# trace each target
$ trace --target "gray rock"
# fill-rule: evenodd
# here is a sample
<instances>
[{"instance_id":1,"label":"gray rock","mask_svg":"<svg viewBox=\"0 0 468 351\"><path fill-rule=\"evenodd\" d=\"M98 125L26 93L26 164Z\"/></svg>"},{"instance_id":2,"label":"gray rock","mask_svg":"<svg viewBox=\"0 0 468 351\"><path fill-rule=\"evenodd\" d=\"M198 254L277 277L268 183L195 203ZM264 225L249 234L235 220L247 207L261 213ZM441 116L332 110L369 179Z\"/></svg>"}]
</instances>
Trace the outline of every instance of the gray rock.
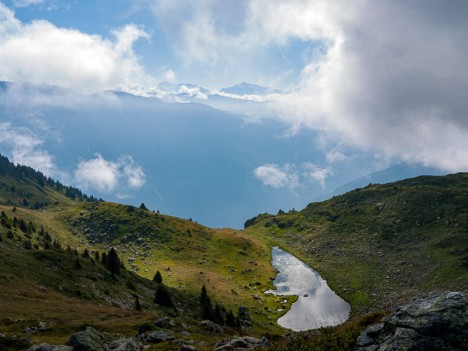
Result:
<instances>
[{"instance_id":1,"label":"gray rock","mask_svg":"<svg viewBox=\"0 0 468 351\"><path fill-rule=\"evenodd\" d=\"M179 351L196 351L196 347L192 345L182 344L179 349Z\"/></svg>"},{"instance_id":2,"label":"gray rock","mask_svg":"<svg viewBox=\"0 0 468 351\"><path fill-rule=\"evenodd\" d=\"M155 321L155 323L154 323L157 327L165 329L171 329L177 326L176 325L169 317L164 317Z\"/></svg>"},{"instance_id":3,"label":"gray rock","mask_svg":"<svg viewBox=\"0 0 468 351\"><path fill-rule=\"evenodd\" d=\"M46 343L45 343L38 345L34 345L27 350L29 351L53 351L55 350L55 346L50 345Z\"/></svg>"},{"instance_id":4,"label":"gray rock","mask_svg":"<svg viewBox=\"0 0 468 351\"><path fill-rule=\"evenodd\" d=\"M159 343L168 341L176 339L175 338L171 332L160 331L156 331L146 336L146 341L152 343Z\"/></svg>"},{"instance_id":5,"label":"gray rock","mask_svg":"<svg viewBox=\"0 0 468 351\"><path fill-rule=\"evenodd\" d=\"M62 345L56 346L50 345L46 343L45 343L38 345L34 345L27 350L30 351L74 351L74 348L71 346Z\"/></svg>"},{"instance_id":6,"label":"gray rock","mask_svg":"<svg viewBox=\"0 0 468 351\"><path fill-rule=\"evenodd\" d=\"M213 333L223 333L224 331L222 327L215 323L209 320L204 320L200 322L200 326L206 330L207 330Z\"/></svg>"},{"instance_id":7,"label":"gray rock","mask_svg":"<svg viewBox=\"0 0 468 351\"><path fill-rule=\"evenodd\" d=\"M122 338L120 339L111 341L106 345L110 350L115 351L139 351L143 350L143 344L131 338Z\"/></svg>"},{"instance_id":8,"label":"gray rock","mask_svg":"<svg viewBox=\"0 0 468 351\"><path fill-rule=\"evenodd\" d=\"M468 294L459 292L451 292L418 299L407 305L399 308L392 314L385 318L383 323L373 325L366 329L357 339L357 350L362 351L421 350L442 351L452 351L465 350L468 337Z\"/></svg>"},{"instance_id":9,"label":"gray rock","mask_svg":"<svg viewBox=\"0 0 468 351\"><path fill-rule=\"evenodd\" d=\"M232 351L249 350L263 348L268 346L268 339L264 337L260 339L248 336L240 337L232 339L226 339L218 341L214 348L214 351Z\"/></svg>"},{"instance_id":10,"label":"gray rock","mask_svg":"<svg viewBox=\"0 0 468 351\"><path fill-rule=\"evenodd\" d=\"M74 351L74 348L70 346L64 345L60 345L55 347L54 351Z\"/></svg>"},{"instance_id":11,"label":"gray rock","mask_svg":"<svg viewBox=\"0 0 468 351\"><path fill-rule=\"evenodd\" d=\"M39 322L38 327L38 331L43 332L47 330L47 324L44 322Z\"/></svg>"},{"instance_id":12,"label":"gray rock","mask_svg":"<svg viewBox=\"0 0 468 351\"><path fill-rule=\"evenodd\" d=\"M39 330L35 327L27 327L22 331L25 333L31 335L35 335L38 331Z\"/></svg>"},{"instance_id":13,"label":"gray rock","mask_svg":"<svg viewBox=\"0 0 468 351\"><path fill-rule=\"evenodd\" d=\"M91 327L87 327L86 330L73 334L69 339L68 344L74 348L74 351L107 351L105 345L106 340L103 334Z\"/></svg>"}]
</instances>

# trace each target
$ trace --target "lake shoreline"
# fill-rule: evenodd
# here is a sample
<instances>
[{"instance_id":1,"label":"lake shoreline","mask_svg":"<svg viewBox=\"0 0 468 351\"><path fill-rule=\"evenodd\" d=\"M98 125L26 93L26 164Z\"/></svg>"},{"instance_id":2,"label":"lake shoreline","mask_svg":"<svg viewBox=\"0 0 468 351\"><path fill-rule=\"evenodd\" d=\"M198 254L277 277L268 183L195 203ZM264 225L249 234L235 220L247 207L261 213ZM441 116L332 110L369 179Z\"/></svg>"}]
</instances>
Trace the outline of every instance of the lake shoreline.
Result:
<instances>
[{"instance_id":1,"label":"lake shoreline","mask_svg":"<svg viewBox=\"0 0 468 351\"><path fill-rule=\"evenodd\" d=\"M295 331L302 331L323 328L321 327L335 326L344 323L349 317L351 309L350 305L329 288L325 280L321 277L319 273L289 253L280 249L279 247L272 247L272 265L277 269L278 273L273 283L277 290L269 290L264 293L274 294L278 296L298 296L298 300L292 304L290 310L285 314L276 321L281 327Z\"/></svg>"}]
</instances>

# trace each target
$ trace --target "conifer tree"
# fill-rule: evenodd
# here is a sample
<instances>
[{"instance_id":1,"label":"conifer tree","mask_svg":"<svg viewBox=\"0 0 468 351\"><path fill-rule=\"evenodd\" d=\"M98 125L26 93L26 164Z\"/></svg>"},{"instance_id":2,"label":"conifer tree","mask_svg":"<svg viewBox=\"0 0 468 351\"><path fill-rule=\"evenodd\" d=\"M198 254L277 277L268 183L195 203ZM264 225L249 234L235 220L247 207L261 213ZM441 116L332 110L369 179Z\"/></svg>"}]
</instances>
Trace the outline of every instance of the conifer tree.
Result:
<instances>
[{"instance_id":1,"label":"conifer tree","mask_svg":"<svg viewBox=\"0 0 468 351\"><path fill-rule=\"evenodd\" d=\"M82 257L85 258L90 258L90 256L89 252L87 248L85 248L85 250L83 252Z\"/></svg>"},{"instance_id":2,"label":"conifer tree","mask_svg":"<svg viewBox=\"0 0 468 351\"><path fill-rule=\"evenodd\" d=\"M135 298L135 310L140 311L142 310L142 307L140 303L139 296L135 294L134 296Z\"/></svg>"},{"instance_id":3,"label":"conifer tree","mask_svg":"<svg viewBox=\"0 0 468 351\"><path fill-rule=\"evenodd\" d=\"M169 291L165 285L161 284L160 284L157 289L155 295L155 302L160 305L168 307L174 307Z\"/></svg>"},{"instance_id":4,"label":"conifer tree","mask_svg":"<svg viewBox=\"0 0 468 351\"><path fill-rule=\"evenodd\" d=\"M227 312L226 319L226 325L231 327L235 327L236 325L236 320L234 315L231 309Z\"/></svg>"},{"instance_id":5,"label":"conifer tree","mask_svg":"<svg viewBox=\"0 0 468 351\"><path fill-rule=\"evenodd\" d=\"M202 286L201 294L199 298L200 303L201 307L201 311L202 319L207 320L205 319L212 320L214 319L214 317L213 309L210 298L207 293L207 291L205 285Z\"/></svg>"},{"instance_id":6,"label":"conifer tree","mask_svg":"<svg viewBox=\"0 0 468 351\"><path fill-rule=\"evenodd\" d=\"M118 274L120 271L121 266L121 262L115 249L111 248L107 256L107 260L106 265L107 269L112 273L112 275Z\"/></svg>"},{"instance_id":7,"label":"conifer tree","mask_svg":"<svg viewBox=\"0 0 468 351\"><path fill-rule=\"evenodd\" d=\"M153 279L153 281L157 283L158 284L162 284L163 280L162 276L159 270L158 270L155 275Z\"/></svg>"},{"instance_id":8,"label":"conifer tree","mask_svg":"<svg viewBox=\"0 0 468 351\"><path fill-rule=\"evenodd\" d=\"M222 325L224 324L224 319L222 314L222 310L221 306L217 303L216 302L213 314L214 323L215 322Z\"/></svg>"}]
</instances>

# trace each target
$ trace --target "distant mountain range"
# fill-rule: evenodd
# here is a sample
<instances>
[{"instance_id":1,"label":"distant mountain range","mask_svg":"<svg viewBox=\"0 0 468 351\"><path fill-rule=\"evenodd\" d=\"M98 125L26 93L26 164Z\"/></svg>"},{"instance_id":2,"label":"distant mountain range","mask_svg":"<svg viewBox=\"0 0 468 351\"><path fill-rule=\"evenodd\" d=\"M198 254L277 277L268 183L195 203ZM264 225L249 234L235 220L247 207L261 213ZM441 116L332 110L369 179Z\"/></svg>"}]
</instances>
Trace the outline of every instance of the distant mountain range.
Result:
<instances>
[{"instance_id":1,"label":"distant mountain range","mask_svg":"<svg viewBox=\"0 0 468 351\"><path fill-rule=\"evenodd\" d=\"M242 83L226 88L222 88L220 91L223 93L238 95L261 95L276 94L281 92L278 90L253 84L242 82Z\"/></svg>"},{"instance_id":2,"label":"distant mountain range","mask_svg":"<svg viewBox=\"0 0 468 351\"><path fill-rule=\"evenodd\" d=\"M410 178L422 175L445 175L446 173L438 169L415 164L403 163L392 166L383 170L366 175L350 182L348 182L336 188L332 193L319 196L314 200L318 201L322 201L330 198L334 196L340 195L355 189L364 187L370 184L381 184L393 182L398 180Z\"/></svg>"}]
</instances>

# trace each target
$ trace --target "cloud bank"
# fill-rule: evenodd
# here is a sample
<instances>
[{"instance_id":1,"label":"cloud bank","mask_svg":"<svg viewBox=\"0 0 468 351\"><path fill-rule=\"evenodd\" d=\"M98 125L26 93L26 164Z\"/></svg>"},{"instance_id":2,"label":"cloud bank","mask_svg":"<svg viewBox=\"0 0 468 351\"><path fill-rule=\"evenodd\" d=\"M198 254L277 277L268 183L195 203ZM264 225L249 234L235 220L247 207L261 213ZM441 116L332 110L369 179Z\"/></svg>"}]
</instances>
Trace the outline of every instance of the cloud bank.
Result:
<instances>
[{"instance_id":1,"label":"cloud bank","mask_svg":"<svg viewBox=\"0 0 468 351\"><path fill-rule=\"evenodd\" d=\"M0 80L15 81L27 81L35 83L46 83L69 87L81 92L93 92L109 89L120 89L124 90L133 85L152 85L152 80L146 73L133 49L133 45L139 38L150 38L147 33L135 25L131 24L111 31L112 39L105 38L99 35L89 35L73 29L60 28L45 20L35 20L29 23L23 23L16 18L14 12L0 2ZM31 1L22 1L21 4L31 3Z\"/></svg>"},{"instance_id":2,"label":"cloud bank","mask_svg":"<svg viewBox=\"0 0 468 351\"><path fill-rule=\"evenodd\" d=\"M388 158L395 158L451 171L468 170L468 101L466 97L468 44L466 37L468 30L468 2L456 0L445 3L435 0L418 1L392 0L373 1L319 0L248 0L237 2L217 2L208 0L199 2L162 0L155 3L153 8L174 49L186 64L201 63L222 75L224 71L243 73L247 68L253 78L262 69L256 61L264 53L273 48L285 48L300 41L302 51L296 50L296 55L303 55L304 65L299 79L290 93L278 98L274 106L276 111L297 130L304 127L322 131L330 140Z\"/></svg>"},{"instance_id":3,"label":"cloud bank","mask_svg":"<svg viewBox=\"0 0 468 351\"><path fill-rule=\"evenodd\" d=\"M410 162L416 162L450 171L468 170L468 100L463 92L468 83L468 71L464 68L468 52L468 45L465 39L468 28L468 23L462 19L468 15L468 3L456 1L447 6L435 1L363 1L357 6L361 9L347 19L329 10L331 5L323 3L324 8L321 12L326 21L326 27L316 21L317 33L323 32L330 45L323 57L305 67L301 84L297 90L281 99L277 105L283 116L297 127L304 126L323 131L336 140L389 157L397 157ZM342 3L344 12L348 12L346 7L357 3Z\"/></svg>"}]
</instances>

